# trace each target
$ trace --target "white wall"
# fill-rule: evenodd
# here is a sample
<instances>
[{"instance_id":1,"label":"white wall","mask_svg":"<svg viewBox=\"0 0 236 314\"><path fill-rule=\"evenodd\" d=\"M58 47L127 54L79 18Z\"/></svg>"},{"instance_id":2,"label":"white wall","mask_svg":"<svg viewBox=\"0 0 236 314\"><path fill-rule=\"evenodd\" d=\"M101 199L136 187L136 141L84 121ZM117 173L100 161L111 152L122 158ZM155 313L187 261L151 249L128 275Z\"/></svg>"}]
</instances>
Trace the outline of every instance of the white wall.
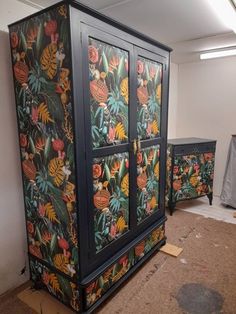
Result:
<instances>
[{"instance_id":1,"label":"white wall","mask_svg":"<svg viewBox=\"0 0 236 314\"><path fill-rule=\"evenodd\" d=\"M11 69L10 51L8 33L0 30L0 124L0 217L0 294L18 286L23 283L29 278L28 267L26 273L22 275L20 273L27 263L27 254L25 225L20 166L20 161L19 148L16 125L16 117L14 93ZM6 25L35 11L35 10L17 1L9 0L0 2L0 29L7 29Z\"/></svg>"},{"instance_id":2,"label":"white wall","mask_svg":"<svg viewBox=\"0 0 236 314\"><path fill-rule=\"evenodd\" d=\"M170 74L169 93L169 101L168 120L168 138L174 138L176 137L177 117L178 94L178 65L174 63L171 63L170 68Z\"/></svg>"},{"instance_id":3,"label":"white wall","mask_svg":"<svg viewBox=\"0 0 236 314\"><path fill-rule=\"evenodd\" d=\"M215 59L205 61L201 61L194 63L179 64L178 89L177 124L176 133L177 137L188 137L192 136L205 138L216 139L217 143L215 171L214 190L214 195L220 195L226 163L227 154L231 135L236 133L236 57Z\"/></svg>"}]
</instances>

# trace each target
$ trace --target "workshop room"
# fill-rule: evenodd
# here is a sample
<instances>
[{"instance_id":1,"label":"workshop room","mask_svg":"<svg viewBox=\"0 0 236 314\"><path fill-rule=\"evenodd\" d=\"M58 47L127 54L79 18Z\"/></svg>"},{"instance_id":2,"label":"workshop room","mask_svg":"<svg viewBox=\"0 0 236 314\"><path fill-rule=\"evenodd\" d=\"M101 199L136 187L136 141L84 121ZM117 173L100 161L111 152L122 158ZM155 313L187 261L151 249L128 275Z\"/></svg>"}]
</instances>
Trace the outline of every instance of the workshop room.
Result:
<instances>
[{"instance_id":1,"label":"workshop room","mask_svg":"<svg viewBox=\"0 0 236 314\"><path fill-rule=\"evenodd\" d=\"M0 208L0 314L70 314L75 313L128 314L232 314L236 313L236 110L236 0L71 0L67 1L47 0L9 0L0 2Z\"/></svg>"}]
</instances>

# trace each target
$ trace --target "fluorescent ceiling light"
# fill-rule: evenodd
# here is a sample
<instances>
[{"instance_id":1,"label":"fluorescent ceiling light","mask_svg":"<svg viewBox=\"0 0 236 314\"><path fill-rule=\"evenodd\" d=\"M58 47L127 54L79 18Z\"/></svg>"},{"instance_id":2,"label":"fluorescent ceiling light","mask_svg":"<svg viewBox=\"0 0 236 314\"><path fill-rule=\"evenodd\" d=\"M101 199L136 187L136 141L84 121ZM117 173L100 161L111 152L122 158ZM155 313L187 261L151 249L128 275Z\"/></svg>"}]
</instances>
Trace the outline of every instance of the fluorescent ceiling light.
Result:
<instances>
[{"instance_id":1,"label":"fluorescent ceiling light","mask_svg":"<svg viewBox=\"0 0 236 314\"><path fill-rule=\"evenodd\" d=\"M234 49L216 50L212 51L204 52L200 54L200 58L201 60L215 58L230 56L236 55L236 48L232 48Z\"/></svg>"},{"instance_id":2,"label":"fluorescent ceiling light","mask_svg":"<svg viewBox=\"0 0 236 314\"><path fill-rule=\"evenodd\" d=\"M231 29L236 33L236 13L235 6L232 2L231 0L208 0L208 1L212 8L224 24L226 26Z\"/></svg>"}]
</instances>

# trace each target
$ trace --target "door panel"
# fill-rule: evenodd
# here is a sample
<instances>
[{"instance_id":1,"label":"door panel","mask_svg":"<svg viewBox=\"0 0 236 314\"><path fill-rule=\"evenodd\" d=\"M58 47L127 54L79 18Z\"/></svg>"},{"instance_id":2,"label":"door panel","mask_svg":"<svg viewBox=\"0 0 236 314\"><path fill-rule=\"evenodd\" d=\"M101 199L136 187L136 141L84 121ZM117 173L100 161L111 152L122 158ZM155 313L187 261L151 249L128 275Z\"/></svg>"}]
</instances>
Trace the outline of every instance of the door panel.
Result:
<instances>
[{"instance_id":1,"label":"door panel","mask_svg":"<svg viewBox=\"0 0 236 314\"><path fill-rule=\"evenodd\" d=\"M137 223L139 223L156 212L159 208L159 180L160 182L159 173L159 163L160 145L157 145L141 149L137 154Z\"/></svg>"},{"instance_id":2,"label":"door panel","mask_svg":"<svg viewBox=\"0 0 236 314\"><path fill-rule=\"evenodd\" d=\"M89 248L89 259L94 262L98 260L108 258L123 245L122 241L129 235L134 219L131 214L130 189L130 177L135 177L135 162L131 150L132 133L131 129L136 126L130 122L130 105L129 101L130 79L130 63L133 46L126 42L111 35L84 24L82 33L83 59L84 99L86 127L86 150L88 194L87 199L87 212L89 224L88 236Z\"/></svg>"},{"instance_id":3,"label":"door panel","mask_svg":"<svg viewBox=\"0 0 236 314\"><path fill-rule=\"evenodd\" d=\"M94 218L94 230L96 249L96 253L100 251L109 244L122 236L129 228L129 155L126 151L125 153L115 154L93 159L93 190Z\"/></svg>"},{"instance_id":4,"label":"door panel","mask_svg":"<svg viewBox=\"0 0 236 314\"><path fill-rule=\"evenodd\" d=\"M89 37L89 44L88 48L89 62L90 96L91 118L91 127L93 147L95 148L110 145L123 143L128 141L128 131L129 125L128 121L129 97L129 56L128 52L120 48L101 41L91 37Z\"/></svg>"},{"instance_id":5,"label":"door panel","mask_svg":"<svg viewBox=\"0 0 236 314\"><path fill-rule=\"evenodd\" d=\"M162 83L165 58L136 46L135 50L136 60L136 87L137 93L136 98L137 118L136 122L137 126L137 135L138 151L136 156L137 166L137 194L136 198L137 210L137 222L138 226L145 221L150 220L156 215L160 215L163 210L163 206L161 206L160 191L162 187L160 171L161 173L160 164L163 163L164 153L162 146L161 117L163 112L162 103Z\"/></svg>"},{"instance_id":6,"label":"door panel","mask_svg":"<svg viewBox=\"0 0 236 314\"><path fill-rule=\"evenodd\" d=\"M143 139L157 138L160 134L161 99L162 83L162 73L163 71L162 64L156 61L151 60L145 57L138 55L137 60L137 130L138 138Z\"/></svg>"}]
</instances>

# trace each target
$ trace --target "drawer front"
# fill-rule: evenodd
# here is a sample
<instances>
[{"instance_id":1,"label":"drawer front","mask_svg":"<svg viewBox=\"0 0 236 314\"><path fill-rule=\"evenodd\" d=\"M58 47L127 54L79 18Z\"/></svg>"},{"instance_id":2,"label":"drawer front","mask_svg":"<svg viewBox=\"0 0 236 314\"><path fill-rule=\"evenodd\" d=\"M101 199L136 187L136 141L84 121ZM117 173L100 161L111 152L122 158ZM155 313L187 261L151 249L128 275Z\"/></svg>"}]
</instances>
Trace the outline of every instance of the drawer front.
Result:
<instances>
[{"instance_id":1,"label":"drawer front","mask_svg":"<svg viewBox=\"0 0 236 314\"><path fill-rule=\"evenodd\" d=\"M174 165L173 169L172 194L172 201L176 202L181 200L194 198L205 195L211 193L213 188L214 166L214 152L208 152L193 154L193 153L181 155L176 155L173 161Z\"/></svg>"},{"instance_id":2,"label":"drawer front","mask_svg":"<svg viewBox=\"0 0 236 314\"><path fill-rule=\"evenodd\" d=\"M215 152L216 143L214 142L210 142L208 143L198 144L182 145L178 145L174 147L174 154L177 155L181 155L198 154L206 152Z\"/></svg>"}]
</instances>

